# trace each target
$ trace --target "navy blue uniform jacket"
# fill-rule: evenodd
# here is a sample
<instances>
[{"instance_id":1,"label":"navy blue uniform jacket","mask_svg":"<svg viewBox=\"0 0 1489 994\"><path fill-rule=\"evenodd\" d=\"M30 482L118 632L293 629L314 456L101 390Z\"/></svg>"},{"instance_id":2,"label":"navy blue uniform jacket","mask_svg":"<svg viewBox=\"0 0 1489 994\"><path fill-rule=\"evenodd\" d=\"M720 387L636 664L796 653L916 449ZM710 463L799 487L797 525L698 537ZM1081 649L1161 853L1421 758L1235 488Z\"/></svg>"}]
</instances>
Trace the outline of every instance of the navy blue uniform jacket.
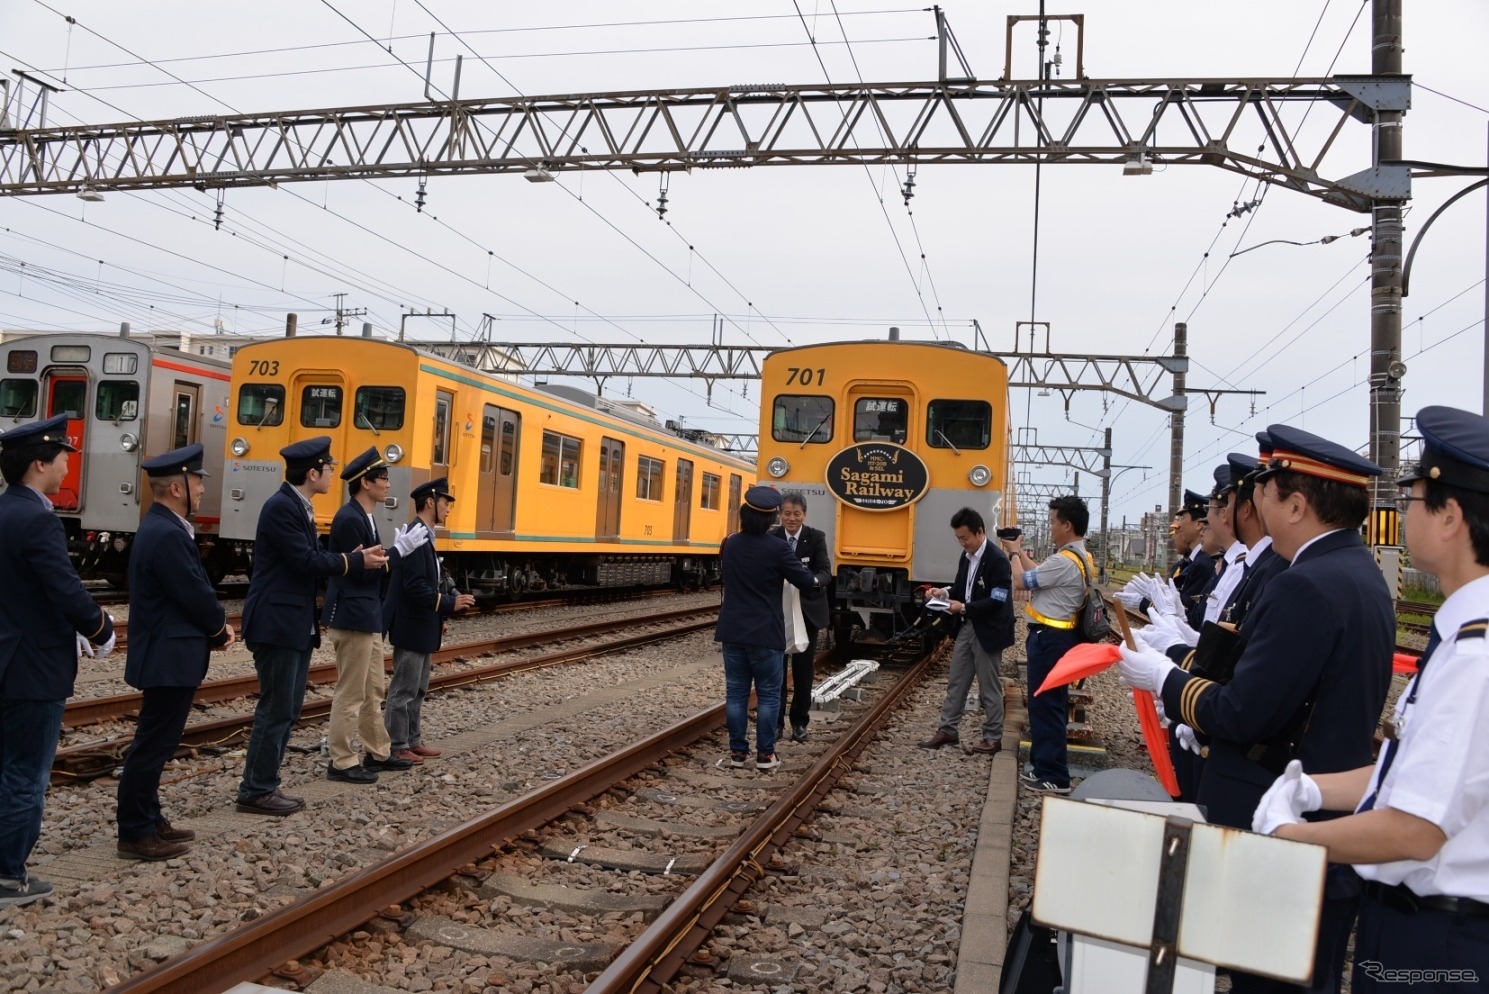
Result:
<instances>
[{"instance_id":1,"label":"navy blue uniform jacket","mask_svg":"<svg viewBox=\"0 0 1489 994\"><path fill-rule=\"evenodd\" d=\"M970 620L978 642L988 653L997 653L1014 643L1014 616L1012 604L1012 575L1010 560L990 537L986 542L971 591L964 601L965 614L952 616L951 634L955 638L964 617ZM957 576L948 591L949 599L962 601L970 558L965 553L960 557Z\"/></svg>"},{"instance_id":2,"label":"navy blue uniform jacket","mask_svg":"<svg viewBox=\"0 0 1489 994\"><path fill-rule=\"evenodd\" d=\"M69 559L63 524L36 491L19 483L0 492L0 699L59 701L72 695L78 658L75 632L82 634L95 644L105 643L113 633L110 619L85 590Z\"/></svg>"},{"instance_id":3,"label":"navy blue uniform jacket","mask_svg":"<svg viewBox=\"0 0 1489 994\"><path fill-rule=\"evenodd\" d=\"M1205 596L1216 581L1214 559L1199 549L1186 558L1187 566L1181 561L1181 576L1175 580L1175 585L1179 592L1183 610L1192 627L1199 628L1193 622L1195 605L1203 605ZM1203 618L1203 606L1199 607L1199 618Z\"/></svg>"},{"instance_id":4,"label":"navy blue uniform jacket","mask_svg":"<svg viewBox=\"0 0 1489 994\"><path fill-rule=\"evenodd\" d=\"M1305 771L1313 774L1345 771L1372 764L1373 735L1390 685L1396 623L1388 591L1373 559L1356 532L1348 529L1328 534L1303 550L1288 569L1270 577L1240 631L1249 641L1229 683L1222 686L1180 670L1171 672L1162 687L1166 713L1212 737L1196 802L1207 807L1209 822L1248 829L1256 804L1278 774L1247 757L1249 749L1278 735L1316 689L1316 703L1297 752Z\"/></svg>"},{"instance_id":5,"label":"navy blue uniform jacket","mask_svg":"<svg viewBox=\"0 0 1489 994\"><path fill-rule=\"evenodd\" d=\"M332 576L328 582L321 622L328 628L361 632L383 632L383 582L387 575L387 571L362 569L342 576ZM368 548L380 545L381 541L363 508L353 499L342 506L333 518L330 533L330 549L334 552L349 553L358 547ZM397 553L390 551L390 558Z\"/></svg>"},{"instance_id":6,"label":"navy blue uniform jacket","mask_svg":"<svg viewBox=\"0 0 1489 994\"><path fill-rule=\"evenodd\" d=\"M211 647L227 643L226 614L202 565L197 546L174 512L160 503L153 503L143 518L130 556L129 577L131 615L125 677L127 684L138 689L161 687L196 687L207 674Z\"/></svg>"},{"instance_id":7,"label":"navy blue uniform jacket","mask_svg":"<svg viewBox=\"0 0 1489 994\"><path fill-rule=\"evenodd\" d=\"M804 592L813 588L814 577L791 552L783 539L771 534L754 535L738 531L728 536L723 545L722 559L723 598L714 641L785 650L782 580L788 581Z\"/></svg>"},{"instance_id":8,"label":"navy blue uniform jacket","mask_svg":"<svg viewBox=\"0 0 1489 994\"><path fill-rule=\"evenodd\" d=\"M318 577L340 576L363 569L362 552L334 553L323 551L299 493L287 481L263 504L256 530L253 571L243 613L243 640L249 644L261 643L300 651L320 645L314 609Z\"/></svg>"},{"instance_id":9,"label":"navy blue uniform jacket","mask_svg":"<svg viewBox=\"0 0 1489 994\"><path fill-rule=\"evenodd\" d=\"M818 630L826 628L830 621L828 589L833 579L831 561L824 532L804 524L797 537L796 556L817 580L817 588L801 591L801 607L806 625ZM771 530L771 534L786 539L784 528L779 526Z\"/></svg>"},{"instance_id":10,"label":"navy blue uniform jacket","mask_svg":"<svg viewBox=\"0 0 1489 994\"><path fill-rule=\"evenodd\" d=\"M432 539L419 547L409 557L394 559L389 593L384 605L384 621L391 644L396 648L423 653L431 653L439 649L442 639L442 619L455 612L455 595L441 593L438 558ZM420 522L409 527L426 527Z\"/></svg>"},{"instance_id":11,"label":"navy blue uniform jacket","mask_svg":"<svg viewBox=\"0 0 1489 994\"><path fill-rule=\"evenodd\" d=\"M1253 561L1248 558L1242 580L1232 592L1220 615L1220 620L1234 623L1238 626L1243 623L1271 579L1289 567L1288 561L1278 554L1269 544Z\"/></svg>"}]
</instances>

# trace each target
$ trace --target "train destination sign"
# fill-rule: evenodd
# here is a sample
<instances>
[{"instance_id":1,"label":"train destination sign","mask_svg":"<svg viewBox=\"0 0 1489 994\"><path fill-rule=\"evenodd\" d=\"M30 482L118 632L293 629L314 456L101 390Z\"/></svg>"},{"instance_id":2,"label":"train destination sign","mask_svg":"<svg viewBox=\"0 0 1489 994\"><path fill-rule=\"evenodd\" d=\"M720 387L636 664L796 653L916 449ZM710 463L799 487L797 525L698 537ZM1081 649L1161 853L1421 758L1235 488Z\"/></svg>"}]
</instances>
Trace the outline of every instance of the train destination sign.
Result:
<instances>
[{"instance_id":1,"label":"train destination sign","mask_svg":"<svg viewBox=\"0 0 1489 994\"><path fill-rule=\"evenodd\" d=\"M868 511L890 511L912 504L921 498L928 488L929 476L925 463L911 450L893 443L876 441L856 444L841 450L829 461L825 483L836 498L848 506Z\"/></svg>"}]
</instances>

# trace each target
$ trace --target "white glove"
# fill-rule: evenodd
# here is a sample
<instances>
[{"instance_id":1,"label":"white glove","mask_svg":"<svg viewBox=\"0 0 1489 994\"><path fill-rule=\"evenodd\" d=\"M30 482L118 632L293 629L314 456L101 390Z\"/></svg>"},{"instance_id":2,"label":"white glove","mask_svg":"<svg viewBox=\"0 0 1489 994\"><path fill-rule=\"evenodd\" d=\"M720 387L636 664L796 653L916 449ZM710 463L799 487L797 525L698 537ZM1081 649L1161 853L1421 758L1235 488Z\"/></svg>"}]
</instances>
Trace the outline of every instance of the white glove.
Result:
<instances>
[{"instance_id":1,"label":"white glove","mask_svg":"<svg viewBox=\"0 0 1489 994\"><path fill-rule=\"evenodd\" d=\"M1129 586L1121 590L1116 592L1114 596L1130 611L1138 611L1144 596L1136 590L1131 589L1130 583Z\"/></svg>"},{"instance_id":2,"label":"white glove","mask_svg":"<svg viewBox=\"0 0 1489 994\"><path fill-rule=\"evenodd\" d=\"M1165 584L1157 585L1156 590L1157 596L1153 598L1154 603L1159 605L1163 613L1180 620L1185 616L1182 597L1171 579Z\"/></svg>"},{"instance_id":3,"label":"white glove","mask_svg":"<svg viewBox=\"0 0 1489 994\"><path fill-rule=\"evenodd\" d=\"M95 648L93 654L93 658L100 659L107 658L112 652L116 645L117 635L112 629L108 640L103 644ZM112 618L110 620L112 624Z\"/></svg>"},{"instance_id":4,"label":"white glove","mask_svg":"<svg viewBox=\"0 0 1489 994\"><path fill-rule=\"evenodd\" d=\"M1120 659L1118 664L1122 682L1133 688L1157 693L1161 691L1169 672L1177 668L1175 664L1163 654L1151 649L1133 650L1119 644Z\"/></svg>"},{"instance_id":5,"label":"white glove","mask_svg":"<svg viewBox=\"0 0 1489 994\"><path fill-rule=\"evenodd\" d=\"M395 530L394 546L402 558L406 557L430 540L431 533L421 520L401 526Z\"/></svg>"},{"instance_id":6,"label":"white glove","mask_svg":"<svg viewBox=\"0 0 1489 994\"><path fill-rule=\"evenodd\" d=\"M1175 736L1181 747L1191 752L1197 756L1203 755L1202 748L1193 729L1189 725L1179 724L1175 730Z\"/></svg>"},{"instance_id":7,"label":"white glove","mask_svg":"<svg viewBox=\"0 0 1489 994\"><path fill-rule=\"evenodd\" d=\"M1175 645L1184 645L1190 647L1197 645L1197 638L1190 642L1187 636L1187 625L1182 631L1179 622L1167 615L1160 613L1155 609L1149 609L1150 626L1137 631L1145 633L1142 637L1144 644L1164 654Z\"/></svg>"},{"instance_id":8,"label":"white glove","mask_svg":"<svg viewBox=\"0 0 1489 994\"><path fill-rule=\"evenodd\" d=\"M1301 762L1294 758L1263 796L1254 811L1252 823L1253 831L1270 836L1283 825L1303 823L1303 812L1319 810L1322 806L1322 796L1316 781L1302 772Z\"/></svg>"},{"instance_id":9,"label":"white glove","mask_svg":"<svg viewBox=\"0 0 1489 994\"><path fill-rule=\"evenodd\" d=\"M1160 694L1153 697L1155 709L1161 724L1165 729L1171 724L1167 718L1163 700Z\"/></svg>"},{"instance_id":10,"label":"white glove","mask_svg":"<svg viewBox=\"0 0 1489 994\"><path fill-rule=\"evenodd\" d=\"M1154 600L1156 588L1156 581L1145 573L1139 573L1123 588L1138 595L1140 603L1141 599Z\"/></svg>"},{"instance_id":11,"label":"white glove","mask_svg":"<svg viewBox=\"0 0 1489 994\"><path fill-rule=\"evenodd\" d=\"M95 657L95 651L91 643L82 634L77 634L76 639L78 655L80 659L85 657L90 659Z\"/></svg>"}]
</instances>

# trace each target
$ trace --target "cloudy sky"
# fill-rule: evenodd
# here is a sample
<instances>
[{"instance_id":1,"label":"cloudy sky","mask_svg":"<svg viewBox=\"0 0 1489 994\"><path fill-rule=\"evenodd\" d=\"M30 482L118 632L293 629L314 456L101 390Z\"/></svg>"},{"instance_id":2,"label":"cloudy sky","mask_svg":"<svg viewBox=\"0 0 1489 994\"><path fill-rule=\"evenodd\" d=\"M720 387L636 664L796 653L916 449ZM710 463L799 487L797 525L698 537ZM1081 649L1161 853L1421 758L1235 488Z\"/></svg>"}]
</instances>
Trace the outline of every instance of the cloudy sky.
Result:
<instances>
[{"instance_id":1,"label":"cloudy sky","mask_svg":"<svg viewBox=\"0 0 1489 994\"><path fill-rule=\"evenodd\" d=\"M996 349L1012 348L1016 321L1049 321L1056 353L1161 355L1172 349L1172 322L1188 321L1192 386L1265 391L1264 397L1191 401L1184 482L1200 490L1226 451L1251 449L1254 430L1285 420L1362 449L1368 441L1369 256L1368 217L1210 166L1176 166L1129 178L1113 165L1046 166L1038 198L1030 165L921 165L908 210L900 194L905 168L852 166L693 171L670 176L666 219L656 216L657 174L565 173L553 184L528 184L515 175L430 178L424 213L415 212L416 180L310 182L227 193L220 231L212 224L217 195L188 190L112 193L100 204L65 195L0 200L0 327L54 329L161 328L275 334L291 310L313 328L343 299L380 329L396 329L407 309L455 311L458 334L471 337L488 314L503 341L708 342L719 314L725 342L771 346L874 337L897 325L906 337L970 342L975 320ZM0 7L0 51L6 66L41 71L65 91L50 98L50 123L89 123L421 101L430 32L436 32L434 88L449 91L456 54L463 54L462 98L754 84L934 80L938 61L931 14L872 0L510 4L422 0L264 0L250 5L9 0ZM1085 73L1094 79L1258 78L1369 73L1370 5L1356 0L1260 0L1243 6L1198 0L1108 0L1070 8L1086 14ZM1485 195L1463 199L1435 224L1416 257L1402 325L1407 414L1431 402L1479 408L1484 351ZM1489 9L1481 0L1416 0L1405 5L1405 67L1416 83L1404 130L1408 158L1481 167L1489 150L1489 77L1482 64ZM1019 391L1009 400L1013 426L1044 444L1093 445L1112 426L1117 464L1154 466L1123 473L1113 489L1114 522L1166 502L1167 418L1155 409L1086 392L1071 401ZM692 427L753 433L759 386L721 382L708 402L702 382L609 381L606 393L637 396ZM983 79L1003 75L1006 16L1037 12L1037 6L951 0L943 5L972 70ZM1370 166L1368 128L1349 124L1318 171L1337 178ZM1416 179L1406 236L1472 179ZM1340 116L1330 107L1285 109L1314 152ZM1034 29L1013 32L1013 76L1038 76ZM1076 29L1056 23L1062 79L1075 75ZM1065 468L1030 468L1034 483L1073 483ZM449 324L414 319L409 331L438 337Z\"/></svg>"}]
</instances>

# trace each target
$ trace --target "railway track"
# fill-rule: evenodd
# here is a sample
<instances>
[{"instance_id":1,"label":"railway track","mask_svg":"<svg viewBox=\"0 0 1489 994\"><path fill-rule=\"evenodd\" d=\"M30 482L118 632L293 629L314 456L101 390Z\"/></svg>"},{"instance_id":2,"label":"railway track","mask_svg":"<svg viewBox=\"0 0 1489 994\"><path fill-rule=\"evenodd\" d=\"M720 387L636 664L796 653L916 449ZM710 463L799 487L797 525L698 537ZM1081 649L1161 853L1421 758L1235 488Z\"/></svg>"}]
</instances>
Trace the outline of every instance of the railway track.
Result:
<instances>
[{"instance_id":1,"label":"railway track","mask_svg":"<svg viewBox=\"0 0 1489 994\"><path fill-rule=\"evenodd\" d=\"M627 635L600 643L575 647L469 669L432 674L430 681L431 693L503 677L527 670L578 661L589 657L712 628L717 616L717 606L671 611L512 636L485 639L448 646L433 654L433 662L439 663L511 652L551 643L601 637L647 625L665 624L671 626L662 631ZM68 746L57 751L51 770L54 785L109 775L121 762L133 737L123 736ZM187 724L178 755L225 749L247 737L254 717L250 711L215 720ZM85 725L124 719L137 712L142 699L138 693L69 702L64 718L65 726ZM203 683L194 700L200 704L243 698L257 691L257 677L252 675ZM331 699L307 700L301 712L301 723L329 717ZM335 684L335 665L313 667L309 681L314 685ZM391 671L392 654L385 656L385 666Z\"/></svg>"},{"instance_id":2,"label":"railway track","mask_svg":"<svg viewBox=\"0 0 1489 994\"><path fill-rule=\"evenodd\" d=\"M590 992L663 991L683 967L707 970L717 964L703 946L727 914L762 914L744 895L767 874L788 868L781 851L851 770L855 759L879 734L892 712L924 678L931 657L926 654L892 680L879 677L858 704L850 704L831 738L825 733L793 755L806 757L771 772L716 770L717 742L707 743L724 723L724 705L715 705L418 844L124 980L112 989L121 992L192 992L270 978L291 980L303 988L327 967L345 960L348 948L375 942L391 928L439 946L542 963L547 973L583 974ZM423 911L454 891L474 900L502 893L562 890L564 896L528 900L563 900L565 912L593 921L594 927L565 928L550 938L533 934L530 917L496 914L478 926ZM593 888L534 888L519 871L535 859L601 868L608 886ZM637 882L643 878L671 883L665 896ZM574 937L605 932L606 942Z\"/></svg>"}]
</instances>

